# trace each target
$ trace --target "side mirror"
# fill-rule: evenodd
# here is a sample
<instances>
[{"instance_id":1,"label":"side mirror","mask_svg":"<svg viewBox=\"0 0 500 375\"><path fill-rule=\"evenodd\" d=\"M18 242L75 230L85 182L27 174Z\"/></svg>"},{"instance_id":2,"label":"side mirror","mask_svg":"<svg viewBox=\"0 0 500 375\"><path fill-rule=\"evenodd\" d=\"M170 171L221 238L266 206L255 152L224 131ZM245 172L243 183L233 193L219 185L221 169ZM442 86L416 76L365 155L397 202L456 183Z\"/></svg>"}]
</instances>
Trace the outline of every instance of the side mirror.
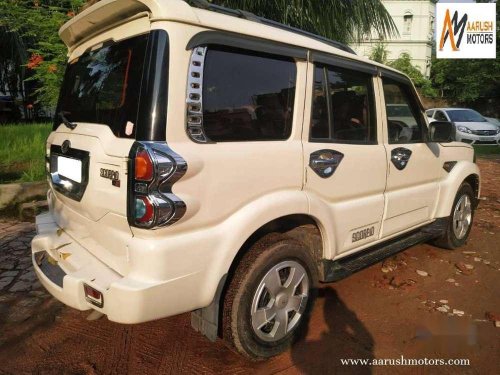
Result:
<instances>
[{"instance_id":1,"label":"side mirror","mask_svg":"<svg viewBox=\"0 0 500 375\"><path fill-rule=\"evenodd\" d=\"M445 143L451 142L455 140L455 126L451 122L443 121L435 121L429 124L429 136L430 142L434 142Z\"/></svg>"}]
</instances>

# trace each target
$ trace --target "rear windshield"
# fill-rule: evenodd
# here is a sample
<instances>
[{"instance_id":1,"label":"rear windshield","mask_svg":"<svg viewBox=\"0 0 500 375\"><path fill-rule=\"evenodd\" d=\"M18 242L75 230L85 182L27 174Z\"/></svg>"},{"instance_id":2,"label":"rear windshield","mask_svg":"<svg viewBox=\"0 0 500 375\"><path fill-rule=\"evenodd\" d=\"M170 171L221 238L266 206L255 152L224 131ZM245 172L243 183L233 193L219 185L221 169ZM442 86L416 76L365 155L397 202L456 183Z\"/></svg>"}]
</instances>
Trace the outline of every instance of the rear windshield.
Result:
<instances>
[{"instance_id":1,"label":"rear windshield","mask_svg":"<svg viewBox=\"0 0 500 375\"><path fill-rule=\"evenodd\" d=\"M139 102L139 95L146 51L148 40L148 35L142 35L111 44L106 44L95 50L87 52L69 63L64 78L57 113L63 113L67 120L74 122L85 122L105 125L110 127L115 136L125 138L134 138ZM55 128L61 123L59 115L56 115Z\"/></svg>"}]
</instances>

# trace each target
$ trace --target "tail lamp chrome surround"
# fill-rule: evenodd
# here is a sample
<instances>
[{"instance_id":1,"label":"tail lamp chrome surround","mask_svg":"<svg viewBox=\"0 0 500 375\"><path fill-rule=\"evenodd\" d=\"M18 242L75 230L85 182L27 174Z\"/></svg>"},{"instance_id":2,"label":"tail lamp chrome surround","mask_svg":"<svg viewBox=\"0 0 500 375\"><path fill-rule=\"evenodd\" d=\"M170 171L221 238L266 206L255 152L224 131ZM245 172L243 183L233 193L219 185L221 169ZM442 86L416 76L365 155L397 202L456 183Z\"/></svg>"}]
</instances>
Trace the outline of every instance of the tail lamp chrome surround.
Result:
<instances>
[{"instance_id":1,"label":"tail lamp chrome surround","mask_svg":"<svg viewBox=\"0 0 500 375\"><path fill-rule=\"evenodd\" d=\"M189 65L188 80L187 97L186 101L187 105L187 131L188 135L194 142L201 143L210 143L210 141L203 131L203 109L202 105L203 83L203 75L205 59L207 47L197 47L193 49Z\"/></svg>"},{"instance_id":2,"label":"tail lamp chrome surround","mask_svg":"<svg viewBox=\"0 0 500 375\"><path fill-rule=\"evenodd\" d=\"M181 156L176 153L164 142L135 142L130 151L129 172L128 216L129 224L135 227L149 229L157 229L171 225L180 220L184 215L186 211L186 204L172 192L172 186L187 172L187 163ZM138 152L144 150L147 152L153 164L153 178L149 181L139 181L135 179L135 159ZM153 218L149 222L143 223L137 221L135 217L135 206L136 198L147 198L152 205L154 210Z\"/></svg>"}]
</instances>

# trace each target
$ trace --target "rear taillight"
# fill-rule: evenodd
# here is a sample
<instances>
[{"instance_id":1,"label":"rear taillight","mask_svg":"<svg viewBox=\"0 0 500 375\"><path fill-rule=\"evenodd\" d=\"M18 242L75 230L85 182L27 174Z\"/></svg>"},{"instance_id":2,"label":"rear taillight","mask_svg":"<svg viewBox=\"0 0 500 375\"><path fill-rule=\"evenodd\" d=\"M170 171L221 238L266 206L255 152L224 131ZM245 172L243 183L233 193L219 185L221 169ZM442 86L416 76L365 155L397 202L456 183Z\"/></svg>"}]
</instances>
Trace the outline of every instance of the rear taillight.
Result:
<instances>
[{"instance_id":1,"label":"rear taillight","mask_svg":"<svg viewBox=\"0 0 500 375\"><path fill-rule=\"evenodd\" d=\"M170 225L178 221L184 214L186 210L185 203L172 193L172 185L184 175L187 169L187 163L164 143L156 142L136 142L131 149L129 172L128 215L130 225L142 228L153 229Z\"/></svg>"},{"instance_id":2,"label":"rear taillight","mask_svg":"<svg viewBox=\"0 0 500 375\"><path fill-rule=\"evenodd\" d=\"M135 199L135 220L139 223L150 223L154 218L154 208L148 198L140 196Z\"/></svg>"},{"instance_id":3,"label":"rear taillight","mask_svg":"<svg viewBox=\"0 0 500 375\"><path fill-rule=\"evenodd\" d=\"M151 181L153 177L154 172L154 168L153 163L150 157L148 152L144 149L138 151L135 157L135 179L141 181Z\"/></svg>"}]
</instances>

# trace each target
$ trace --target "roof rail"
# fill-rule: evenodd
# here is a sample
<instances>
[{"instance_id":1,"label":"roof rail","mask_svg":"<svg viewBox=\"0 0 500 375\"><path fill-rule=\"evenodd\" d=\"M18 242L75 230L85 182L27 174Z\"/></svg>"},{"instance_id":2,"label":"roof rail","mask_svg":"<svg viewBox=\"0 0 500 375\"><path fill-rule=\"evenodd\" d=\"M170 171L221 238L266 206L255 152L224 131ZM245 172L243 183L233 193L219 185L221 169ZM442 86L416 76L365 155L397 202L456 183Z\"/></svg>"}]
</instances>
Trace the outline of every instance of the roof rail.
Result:
<instances>
[{"instance_id":1,"label":"roof rail","mask_svg":"<svg viewBox=\"0 0 500 375\"><path fill-rule=\"evenodd\" d=\"M189 3L198 8L204 9L240 18L270 26L305 36L319 41L352 54L356 54L354 50L348 46L344 44L310 32L275 21L261 17L249 12L237 9L233 9L213 4L205 0L188 0Z\"/></svg>"}]
</instances>

